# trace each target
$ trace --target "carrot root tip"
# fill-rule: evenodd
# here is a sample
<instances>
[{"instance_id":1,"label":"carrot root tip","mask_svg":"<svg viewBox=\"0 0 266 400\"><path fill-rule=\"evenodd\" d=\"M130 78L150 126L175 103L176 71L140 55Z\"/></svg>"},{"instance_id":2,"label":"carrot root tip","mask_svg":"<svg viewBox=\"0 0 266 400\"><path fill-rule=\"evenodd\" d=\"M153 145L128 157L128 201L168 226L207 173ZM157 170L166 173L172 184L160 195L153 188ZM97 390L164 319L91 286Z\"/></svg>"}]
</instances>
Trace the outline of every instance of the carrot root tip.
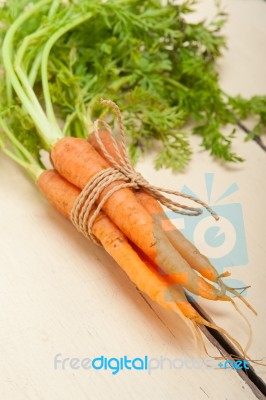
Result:
<instances>
[{"instance_id":1,"label":"carrot root tip","mask_svg":"<svg viewBox=\"0 0 266 400\"><path fill-rule=\"evenodd\" d=\"M220 286L222 290L222 293L226 293L226 291L227 291L232 294L236 297L240 299L246 306L249 309L257 316L257 312L247 301L240 293L238 293L236 289L232 288L227 285L226 285L220 278L218 282L217 282ZM240 288L245 290L251 286L248 286L244 288Z\"/></svg>"}]
</instances>

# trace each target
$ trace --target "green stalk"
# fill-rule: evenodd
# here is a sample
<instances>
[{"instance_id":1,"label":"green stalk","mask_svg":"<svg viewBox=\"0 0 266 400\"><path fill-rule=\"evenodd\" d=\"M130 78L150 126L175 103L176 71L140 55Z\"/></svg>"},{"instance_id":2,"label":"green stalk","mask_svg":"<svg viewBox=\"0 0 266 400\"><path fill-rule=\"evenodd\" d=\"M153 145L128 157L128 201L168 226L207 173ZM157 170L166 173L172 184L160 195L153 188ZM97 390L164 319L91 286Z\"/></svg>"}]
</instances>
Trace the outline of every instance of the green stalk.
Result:
<instances>
[{"instance_id":1,"label":"green stalk","mask_svg":"<svg viewBox=\"0 0 266 400\"><path fill-rule=\"evenodd\" d=\"M30 177L36 182L44 170L40 167L36 167L33 165L23 161L17 157L16 157L14 153L13 153L8 149L6 147L2 147L0 143L0 147L5 154L19 165L24 168Z\"/></svg>"},{"instance_id":2,"label":"green stalk","mask_svg":"<svg viewBox=\"0 0 266 400\"><path fill-rule=\"evenodd\" d=\"M50 30L45 28L24 38L22 44L18 50L15 61L15 70L29 98L33 105L43 117L43 119L47 120L50 125L49 132L56 134L56 138L63 137L63 133L59 126L50 97L47 69L49 55L52 47L58 39L68 31L87 20L91 17L92 13L88 13L71 22L54 33L48 41L41 52L37 54L33 68L31 71L31 81L22 68L22 61L26 51L32 41L42 36ZM32 81L34 81L40 65L42 69L42 77L43 91L45 100L46 112L46 116L32 88ZM52 147L54 143L51 141L47 144L47 140L42 137L48 148ZM34 115L30 114L35 122ZM56 11L56 7L54 7L52 11ZM38 123L36 127L39 127ZM80 125L79 130L80 132Z\"/></svg>"},{"instance_id":3,"label":"green stalk","mask_svg":"<svg viewBox=\"0 0 266 400\"><path fill-rule=\"evenodd\" d=\"M39 69L41 65L42 55L43 50L41 50L37 55L32 63L32 64L29 75L28 74L28 79L31 86L32 87L33 87L36 80L37 74ZM56 12L60 4L60 0L54 0L51 6L48 14L48 18L51 18Z\"/></svg>"},{"instance_id":4,"label":"green stalk","mask_svg":"<svg viewBox=\"0 0 266 400\"><path fill-rule=\"evenodd\" d=\"M185 86L179 82L175 80L168 77L163 77L163 78L165 81L179 89L180 89L185 92L189 92L189 91L188 87Z\"/></svg>"},{"instance_id":5,"label":"green stalk","mask_svg":"<svg viewBox=\"0 0 266 400\"><path fill-rule=\"evenodd\" d=\"M28 78L29 82L32 88L34 86L38 72L39 69L41 64L42 56L42 51L38 53L33 62L31 68Z\"/></svg>"},{"instance_id":6,"label":"green stalk","mask_svg":"<svg viewBox=\"0 0 266 400\"><path fill-rule=\"evenodd\" d=\"M68 130L69 130L71 125L73 122L77 117L77 112L76 110L71 114L69 114L66 118L66 120L64 125L63 132L64 136L72 136L68 134Z\"/></svg>"},{"instance_id":7,"label":"green stalk","mask_svg":"<svg viewBox=\"0 0 266 400\"><path fill-rule=\"evenodd\" d=\"M59 6L60 6L61 2L60 0L53 0L53 1L48 14L48 18L52 17L57 11Z\"/></svg>"},{"instance_id":8,"label":"green stalk","mask_svg":"<svg viewBox=\"0 0 266 400\"><path fill-rule=\"evenodd\" d=\"M47 119L47 118L34 92L27 76L22 67L25 54L26 51L32 41L42 37L49 31L49 28L44 28L27 36L23 39L22 43L17 51L14 62L14 69L18 76L22 85L23 85L25 91L33 105L38 111L40 115L42 115L43 119ZM59 131L59 138L61 134Z\"/></svg>"},{"instance_id":9,"label":"green stalk","mask_svg":"<svg viewBox=\"0 0 266 400\"><path fill-rule=\"evenodd\" d=\"M111 83L109 87L111 90L118 91L124 84L129 83L132 78L130 75L126 75L128 76L124 76Z\"/></svg>"},{"instance_id":10,"label":"green stalk","mask_svg":"<svg viewBox=\"0 0 266 400\"><path fill-rule=\"evenodd\" d=\"M24 168L31 177L35 182L43 171L36 159L32 156L29 152L17 139L11 131L4 120L0 116L0 125L9 141L12 145L15 150L17 150L17 154L15 154L7 148L4 143L0 137L0 147L4 153L18 164Z\"/></svg>"},{"instance_id":11,"label":"green stalk","mask_svg":"<svg viewBox=\"0 0 266 400\"><path fill-rule=\"evenodd\" d=\"M3 57L3 61L6 68L11 74L13 52L12 41L18 27L25 22L27 18L28 18L33 14L40 8L42 7L51 0L42 0L36 5L16 19L9 29L5 38L2 48L2 52L5 56L9 55L10 58ZM7 90L7 100L10 105L12 101L12 85L11 87L12 82L9 75L7 75L6 82Z\"/></svg>"},{"instance_id":12,"label":"green stalk","mask_svg":"<svg viewBox=\"0 0 266 400\"><path fill-rule=\"evenodd\" d=\"M48 60L51 49L57 40L66 33L70 30L79 25L83 23L92 17L92 13L88 11L85 15L78 18L60 29L55 33L52 36L47 42L43 50L42 59L41 69L42 81L43 92L45 101L46 111L49 121L53 124L58 125L51 99L49 88L48 77Z\"/></svg>"},{"instance_id":13,"label":"green stalk","mask_svg":"<svg viewBox=\"0 0 266 400\"><path fill-rule=\"evenodd\" d=\"M40 111L40 108L33 104L29 96L29 92L28 87L24 89L19 80L13 67L12 59L13 57L13 40L17 30L26 20L51 1L52 0L42 0L29 10L25 12L12 24L7 33L4 40L2 50L4 64L8 78L22 103L36 125L40 136L44 143L46 149L50 149L54 142L58 139L58 135L55 135L43 111ZM7 98L9 106L12 102L12 92L8 89Z\"/></svg>"},{"instance_id":14,"label":"green stalk","mask_svg":"<svg viewBox=\"0 0 266 400\"><path fill-rule=\"evenodd\" d=\"M34 32L28 35L23 39L22 43L18 49L14 60L14 65L15 69L19 66L23 65L24 56L26 51L32 42L38 39L43 37L45 34L49 32L50 28L51 27L47 27L40 29L36 32Z\"/></svg>"}]
</instances>

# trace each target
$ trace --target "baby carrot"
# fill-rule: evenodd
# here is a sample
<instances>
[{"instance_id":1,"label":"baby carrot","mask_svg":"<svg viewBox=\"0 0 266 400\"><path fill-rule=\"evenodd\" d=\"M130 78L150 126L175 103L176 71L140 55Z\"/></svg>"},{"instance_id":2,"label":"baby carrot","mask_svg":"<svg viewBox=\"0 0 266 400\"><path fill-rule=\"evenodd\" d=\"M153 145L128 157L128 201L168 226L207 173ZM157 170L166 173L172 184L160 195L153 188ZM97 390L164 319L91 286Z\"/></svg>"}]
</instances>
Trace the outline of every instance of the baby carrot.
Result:
<instances>
[{"instance_id":1,"label":"baby carrot","mask_svg":"<svg viewBox=\"0 0 266 400\"><path fill-rule=\"evenodd\" d=\"M162 207L159 202L143 189L141 189L135 192L136 198L157 222L162 224L166 235L170 242L182 257L187 261L191 268L195 269L197 271L204 277L211 281L216 282L221 287L222 293L228 291L238 298L256 315L258 315L256 311L237 290L226 285L221 278L229 276L230 274L226 272L220 276L214 267L207 258L178 230L166 216ZM119 165L120 161L116 151L117 149L123 158L123 152L119 143L114 139L107 130L99 130L99 135L102 142L107 151ZM106 158L100 146L94 133L92 133L89 137L88 141L105 160ZM173 282L177 279L173 273L172 275ZM114 146L114 140L117 148L116 150ZM180 276L179 279L179 283L181 283Z\"/></svg>"},{"instance_id":2,"label":"baby carrot","mask_svg":"<svg viewBox=\"0 0 266 400\"><path fill-rule=\"evenodd\" d=\"M154 217L161 219L166 236L183 258L189 263L191 267L199 272L204 277L214 282L218 279L219 275L208 259L208 258L201 254L199 250L176 228L166 216L162 207L159 202L143 189L135 192L135 194L138 200L149 213ZM109 132L104 130L100 130L99 135L108 153L114 158L117 163L121 163L116 153L112 138ZM104 159L105 157L94 133L89 136L89 142ZM118 149L122 155L121 148L117 142Z\"/></svg>"},{"instance_id":3,"label":"baby carrot","mask_svg":"<svg viewBox=\"0 0 266 400\"><path fill-rule=\"evenodd\" d=\"M150 261L146 260L145 255L142 259L132 247L125 236L112 222L103 212L100 212L92 227L93 233L107 251L135 284L143 292L167 310L171 310L178 314L188 325L193 332L192 328L196 328L198 324L204 325L225 334L238 348L244 355L246 354L238 342L233 338L222 328L204 319L191 305L187 300L182 288L178 285L172 285L168 279L160 275L153 267ZM37 184L40 190L56 210L69 219L76 200L80 193L80 190L58 174L55 170L47 170L42 173L37 180ZM188 324L188 319L194 322L192 326Z\"/></svg>"},{"instance_id":4,"label":"baby carrot","mask_svg":"<svg viewBox=\"0 0 266 400\"><path fill-rule=\"evenodd\" d=\"M155 270L150 263L142 261L135 250L131 246L126 237L111 221L102 211L96 219L93 225L93 233L103 246L141 291L145 293L152 299L168 310L172 310L176 311L176 304L182 312L183 315L200 323L201 318L194 308L189 304L181 287L177 285L173 288L167 279ZM42 173L39 178L37 183L39 188L55 209L68 219L70 218L72 208L80 192L80 190L63 178L54 170L47 170Z\"/></svg>"},{"instance_id":5,"label":"baby carrot","mask_svg":"<svg viewBox=\"0 0 266 400\"><path fill-rule=\"evenodd\" d=\"M137 245L156 265L160 265L164 272L168 274L176 274L176 280L193 293L209 299L216 300L220 298L220 292L198 275L180 255L171 244L160 227L153 220L151 216L137 200L132 190L128 188L122 188L113 193L111 197L104 203L103 210L109 217L129 239ZM53 148L51 154L51 158L56 170L71 183L82 189L86 186L97 173L109 167L108 164L86 140L68 137L58 141ZM99 203L108 191L124 181L116 181L108 185L102 192L97 200Z\"/></svg>"}]
</instances>

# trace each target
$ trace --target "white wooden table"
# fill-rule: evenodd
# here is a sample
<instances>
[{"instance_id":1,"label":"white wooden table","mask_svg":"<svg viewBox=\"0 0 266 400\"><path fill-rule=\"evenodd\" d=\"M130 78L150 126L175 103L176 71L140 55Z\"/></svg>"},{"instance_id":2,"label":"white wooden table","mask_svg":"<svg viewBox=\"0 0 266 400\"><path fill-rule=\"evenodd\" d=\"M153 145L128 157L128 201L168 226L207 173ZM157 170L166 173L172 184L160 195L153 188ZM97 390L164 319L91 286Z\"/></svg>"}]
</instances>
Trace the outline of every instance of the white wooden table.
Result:
<instances>
[{"instance_id":1,"label":"white wooden table","mask_svg":"<svg viewBox=\"0 0 266 400\"><path fill-rule=\"evenodd\" d=\"M107 357L143 357L196 358L193 342L188 330L179 318L142 297L126 276L102 249L96 247L80 236L69 223L48 206L32 183L19 168L1 154L0 163L1 188L0 195L1 223L0 248L0 400L46 400L125 399L185 399L212 400L256 399L250 388L233 370L213 369L172 369L167 368L150 371L122 371L115 375L108 371L54 368L54 356L60 352L62 358ZM230 268L234 278L251 285L247 298L258 311L258 317L246 312L252 324L254 339L249 353L257 359L266 355L265 334L266 309L265 294L265 197L266 185L265 174L266 160L264 151L253 141L244 144L245 133L239 128L234 148L247 159L245 164L230 166L216 162L204 151L198 150L198 138L192 138L196 151L192 162L185 173L177 175L165 170L155 172L149 157L139 163L138 168L152 182L170 187L182 188L185 183L203 200L207 200L204 182L204 173L214 173L213 198L217 197L233 183L237 183L239 190L224 200L223 204L240 203L243 210L249 260L247 265ZM246 96L266 93L265 65L266 13L266 3L262 0L222 0L230 17L226 30L229 48L220 63L221 82L226 91L232 94L240 93ZM246 339L246 327L230 306L202 301L200 303L216 322L230 331L243 344ZM210 16L213 10L212 1L201 1L198 15ZM266 369L261 366L255 366L256 373L264 379ZM219 354L211 344L207 346L212 354Z\"/></svg>"}]
</instances>

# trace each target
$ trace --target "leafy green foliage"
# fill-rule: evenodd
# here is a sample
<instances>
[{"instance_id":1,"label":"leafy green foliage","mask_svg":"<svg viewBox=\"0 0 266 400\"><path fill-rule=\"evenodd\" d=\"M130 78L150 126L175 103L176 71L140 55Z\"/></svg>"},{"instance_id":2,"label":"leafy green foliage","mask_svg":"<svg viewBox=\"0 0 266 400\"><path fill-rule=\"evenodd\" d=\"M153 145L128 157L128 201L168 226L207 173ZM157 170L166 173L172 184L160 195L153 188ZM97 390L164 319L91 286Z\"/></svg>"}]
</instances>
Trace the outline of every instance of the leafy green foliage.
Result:
<instances>
[{"instance_id":1,"label":"leafy green foliage","mask_svg":"<svg viewBox=\"0 0 266 400\"><path fill-rule=\"evenodd\" d=\"M235 97L229 97L229 102L237 117L242 120L247 118L251 115L256 116L258 121L250 132L247 136L247 140L252 139L256 136L258 136L265 132L266 120L266 96L254 96L249 99L244 99L240 96Z\"/></svg>"},{"instance_id":2,"label":"leafy green foliage","mask_svg":"<svg viewBox=\"0 0 266 400\"><path fill-rule=\"evenodd\" d=\"M35 79L29 78L40 103L45 101L42 85L42 73L40 65L34 64L41 55L45 43L63 27L91 11L91 18L70 30L57 40L50 53L48 65L49 92L57 117L64 122L63 134L84 137L91 131L93 119L108 113L99 103L100 96L117 102L121 109L129 138L129 148L132 159L135 163L142 151L155 146L159 150L154 163L158 169L163 166L178 170L184 169L191 157L189 133L198 134L202 139L201 145L214 156L232 162L243 160L230 148L234 134L225 135L222 128L227 124L236 125L238 120L254 114L259 119L250 135L250 139L261 133L266 124L266 97L256 96L250 99L226 95L220 87L216 64L218 58L226 44L221 32L227 17L218 7L216 15L210 23L203 21L192 23L186 22L186 16L191 13L196 2L192 0L184 0L179 6L169 0L164 7L159 0L109 0L105 2L98 0L49 1L17 30L14 41L15 54L23 43L24 36L32 34L32 39L28 44L21 66L28 77L35 71ZM2 82L0 92L2 107L10 109L8 120L17 137L36 158L42 143L37 137L38 127L26 116L23 105L14 93L11 106L6 99L6 82ZM26 9L39 1L11 0L0 11L1 20L6 22L0 26L0 41L5 36L8 26Z\"/></svg>"}]
</instances>

